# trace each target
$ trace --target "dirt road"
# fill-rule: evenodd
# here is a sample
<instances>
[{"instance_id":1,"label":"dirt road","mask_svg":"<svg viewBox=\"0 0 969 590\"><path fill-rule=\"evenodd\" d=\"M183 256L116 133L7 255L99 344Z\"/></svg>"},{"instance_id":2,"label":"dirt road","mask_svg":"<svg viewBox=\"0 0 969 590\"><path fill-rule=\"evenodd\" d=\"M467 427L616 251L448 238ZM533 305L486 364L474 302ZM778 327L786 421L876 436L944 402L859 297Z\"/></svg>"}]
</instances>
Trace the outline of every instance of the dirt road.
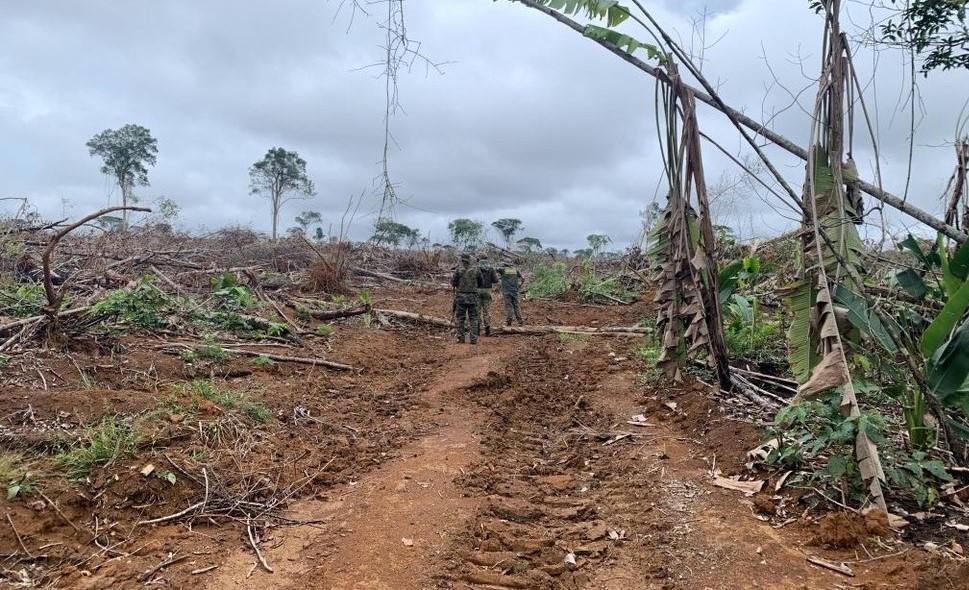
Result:
<instances>
[{"instance_id":1,"label":"dirt road","mask_svg":"<svg viewBox=\"0 0 969 590\"><path fill-rule=\"evenodd\" d=\"M377 328L355 319L337 323L335 336L304 351L354 365L355 371L339 373L292 365L258 366L240 362L223 367L211 382L267 404L275 418L262 424L241 421L237 414L203 401L190 410L192 399L179 384L192 377L180 362L133 343L123 360L80 356L24 369L24 379L41 372L50 388L29 392L36 429L46 418L87 421L106 412L160 416L169 428L153 445L93 473L81 488L49 482L48 502L8 504L20 538L0 530L4 549L21 542L44 558L5 579L35 578L52 587L419 590L426 588L484 589L843 588L966 588L966 570L961 564L897 541L890 532L883 540L869 539L862 525L859 545L837 549L825 545L815 517L787 507L788 518L773 513L785 501L766 492L753 497L711 485L714 469L726 476L742 471L746 451L761 441L761 432L723 407L703 384L681 386L642 377L646 367L636 356L637 338L503 335L460 346L443 329L392 323ZM252 541L238 519L210 516L138 526L136 521L167 516L194 504L206 493L197 475L204 464L224 484L241 483L249 501L285 496L283 519L252 516ZM536 323L571 325L630 325L648 313L646 304L604 308L552 302L529 302L525 313ZM449 308L445 291L399 289L376 293L384 306L413 312ZM139 475L147 461L166 466L181 466L175 483ZM8 388L0 399L1 414L21 411L27 392ZM59 376L71 374L76 361L97 386L83 389ZM808 555L851 567L853 578L807 563ZM259 563L252 544L259 547L269 571ZM147 385L131 375L149 375L156 380ZM198 438L216 427L220 436Z\"/></svg>"}]
</instances>

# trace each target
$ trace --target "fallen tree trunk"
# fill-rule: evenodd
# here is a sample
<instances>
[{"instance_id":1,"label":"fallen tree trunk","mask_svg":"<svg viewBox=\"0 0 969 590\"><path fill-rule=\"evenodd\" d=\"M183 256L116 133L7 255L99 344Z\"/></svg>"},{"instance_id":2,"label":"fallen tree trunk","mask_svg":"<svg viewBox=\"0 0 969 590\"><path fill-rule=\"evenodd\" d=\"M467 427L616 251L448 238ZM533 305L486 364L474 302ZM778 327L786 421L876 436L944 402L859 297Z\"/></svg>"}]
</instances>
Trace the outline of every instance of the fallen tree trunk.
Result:
<instances>
[{"instance_id":1,"label":"fallen tree trunk","mask_svg":"<svg viewBox=\"0 0 969 590\"><path fill-rule=\"evenodd\" d=\"M320 311L314 310L310 312L311 316L315 319L326 321L336 319L361 315L372 311L372 306L370 304L331 311Z\"/></svg>"},{"instance_id":2,"label":"fallen tree trunk","mask_svg":"<svg viewBox=\"0 0 969 590\"><path fill-rule=\"evenodd\" d=\"M532 334L565 333L588 335L626 336L639 336L649 333L648 329L643 327L599 327L550 325L502 326L492 328L494 332L503 333ZM374 309L373 312L377 314L447 328L453 328L454 324L451 320L412 312L384 309Z\"/></svg>"},{"instance_id":3,"label":"fallen tree trunk","mask_svg":"<svg viewBox=\"0 0 969 590\"><path fill-rule=\"evenodd\" d=\"M273 361L306 364L325 367L340 370L357 370L353 366L345 364L314 357L298 357L275 354L257 351L231 349L218 346L217 347L225 353L230 355L254 357L263 357ZM194 346L184 343L169 343L156 347L165 352L171 354L178 354L183 350L192 350Z\"/></svg>"},{"instance_id":4,"label":"fallen tree trunk","mask_svg":"<svg viewBox=\"0 0 969 590\"><path fill-rule=\"evenodd\" d=\"M285 362L305 364L322 366L333 369L342 370L355 370L355 367L345 364L312 357L297 357L273 354L256 351L238 350L228 349L222 348L227 354L234 355L256 357L262 357L279 362Z\"/></svg>"}]
</instances>

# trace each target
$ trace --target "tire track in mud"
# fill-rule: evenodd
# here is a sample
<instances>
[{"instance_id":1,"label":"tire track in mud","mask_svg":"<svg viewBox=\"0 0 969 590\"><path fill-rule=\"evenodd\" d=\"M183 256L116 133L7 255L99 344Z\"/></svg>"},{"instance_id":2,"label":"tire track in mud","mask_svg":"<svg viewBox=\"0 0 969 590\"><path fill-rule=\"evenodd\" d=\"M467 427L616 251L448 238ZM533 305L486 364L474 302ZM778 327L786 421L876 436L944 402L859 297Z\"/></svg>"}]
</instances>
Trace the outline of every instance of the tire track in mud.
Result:
<instances>
[{"instance_id":1,"label":"tire track in mud","mask_svg":"<svg viewBox=\"0 0 969 590\"><path fill-rule=\"evenodd\" d=\"M442 354L451 357L434 384L421 396L427 407L420 410L421 415L439 422L439 427L425 437L400 449L399 456L355 483L332 490L326 500L310 500L294 503L286 516L297 521L324 521L320 523L280 528L261 547L274 572L270 573L256 567L252 551L237 551L205 586L214 590L226 588L358 590L416 590L427 587L428 564L434 563L451 543L452 536L466 528L478 500L468 497L454 481L466 467L480 458L480 437L475 431L483 421L481 410L461 399L455 399L455 393L485 376L498 363L504 343L497 339L483 339L477 347L448 346Z\"/></svg>"},{"instance_id":2,"label":"tire track in mud","mask_svg":"<svg viewBox=\"0 0 969 590\"><path fill-rule=\"evenodd\" d=\"M470 493L484 497L467 528L456 540L437 576L443 587L465 590L524 588L543 590L574 590L592 588L607 590L694 588L829 588L840 581L837 575L809 567L794 541L754 518L738 493L716 490L705 481L705 445L667 422L678 411L654 399L647 410L647 393L636 383L636 363L615 361L629 352L618 345L584 342L559 345L547 338L540 346L522 344L513 361L490 373L467 390L488 412L481 457L460 480ZM649 413L650 428L631 428L625 423L633 413ZM699 420L718 421L713 413Z\"/></svg>"}]
</instances>

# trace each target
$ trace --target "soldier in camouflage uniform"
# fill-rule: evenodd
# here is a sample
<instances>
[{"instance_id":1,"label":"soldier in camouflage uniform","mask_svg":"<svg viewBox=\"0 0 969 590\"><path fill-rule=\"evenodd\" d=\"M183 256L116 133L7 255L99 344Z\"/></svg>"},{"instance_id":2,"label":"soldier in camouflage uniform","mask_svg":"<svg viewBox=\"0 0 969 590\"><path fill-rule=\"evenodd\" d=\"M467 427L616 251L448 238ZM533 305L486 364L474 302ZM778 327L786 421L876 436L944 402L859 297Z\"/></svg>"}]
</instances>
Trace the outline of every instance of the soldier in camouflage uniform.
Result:
<instances>
[{"instance_id":1,"label":"soldier in camouflage uniform","mask_svg":"<svg viewBox=\"0 0 969 590\"><path fill-rule=\"evenodd\" d=\"M506 262L499 270L505 311L505 325L510 327L513 316L517 321L519 325L523 325L524 321L522 315L520 304L520 290L524 283L524 279L520 271L510 263Z\"/></svg>"},{"instance_id":2,"label":"soldier in camouflage uniform","mask_svg":"<svg viewBox=\"0 0 969 590\"><path fill-rule=\"evenodd\" d=\"M492 300L492 287L500 281L500 277L498 273L491 265L486 254L479 258L478 268L482 277L482 287L479 291L479 302L478 309L479 325L484 324L484 336L492 336L491 323L491 316L490 312Z\"/></svg>"},{"instance_id":3,"label":"soldier in camouflage uniform","mask_svg":"<svg viewBox=\"0 0 969 590\"><path fill-rule=\"evenodd\" d=\"M456 339L458 343L465 343L465 317L469 322L471 344L476 344L478 335L478 291L482 286L482 278L478 266L471 266L471 258L469 254L461 254L461 264L453 273L451 283L455 290L455 315Z\"/></svg>"}]
</instances>

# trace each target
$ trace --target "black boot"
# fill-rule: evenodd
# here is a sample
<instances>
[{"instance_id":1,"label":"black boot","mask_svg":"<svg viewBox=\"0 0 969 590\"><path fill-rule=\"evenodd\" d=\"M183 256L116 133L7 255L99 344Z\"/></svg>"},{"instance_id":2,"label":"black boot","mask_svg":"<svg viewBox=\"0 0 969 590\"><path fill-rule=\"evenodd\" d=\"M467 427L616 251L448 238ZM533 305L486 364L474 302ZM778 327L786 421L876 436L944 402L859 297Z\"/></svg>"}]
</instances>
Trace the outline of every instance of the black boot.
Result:
<instances>
[{"instance_id":1,"label":"black boot","mask_svg":"<svg viewBox=\"0 0 969 590\"><path fill-rule=\"evenodd\" d=\"M489 337L492 336L492 331L489 325L486 327L485 328L484 335Z\"/></svg>"}]
</instances>

